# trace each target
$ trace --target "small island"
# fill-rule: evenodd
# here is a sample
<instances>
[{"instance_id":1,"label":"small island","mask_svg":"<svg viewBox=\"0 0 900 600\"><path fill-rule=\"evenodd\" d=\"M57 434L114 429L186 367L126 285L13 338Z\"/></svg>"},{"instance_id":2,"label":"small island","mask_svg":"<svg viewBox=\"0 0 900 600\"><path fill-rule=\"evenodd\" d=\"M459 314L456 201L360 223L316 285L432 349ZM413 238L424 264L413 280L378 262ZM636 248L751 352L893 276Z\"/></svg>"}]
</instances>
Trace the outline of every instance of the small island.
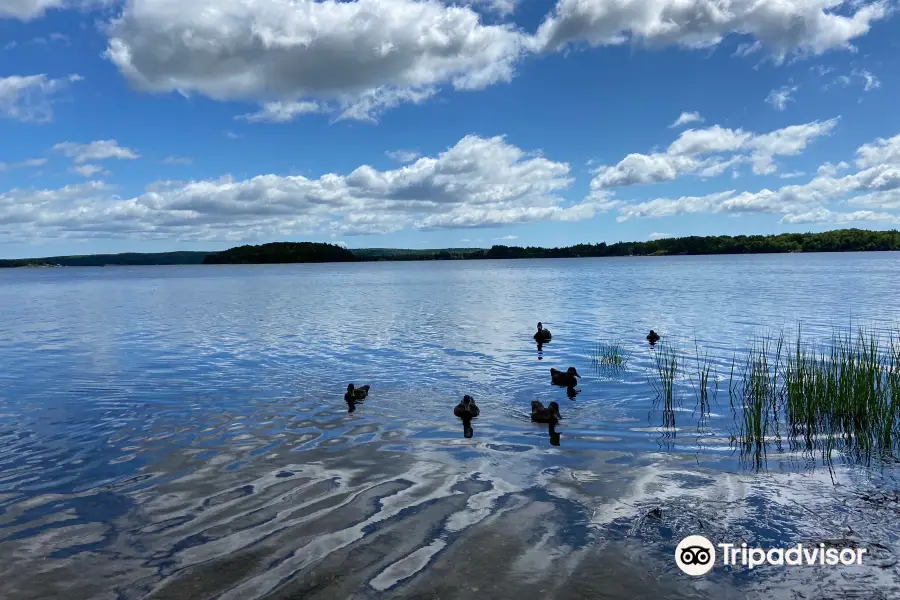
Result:
<instances>
[{"instance_id":1,"label":"small island","mask_svg":"<svg viewBox=\"0 0 900 600\"><path fill-rule=\"evenodd\" d=\"M706 236L675 237L649 241L585 244L551 248L497 245L487 248L403 249L384 248L348 249L336 244L309 242L278 242L259 245L244 245L219 252L184 251L157 253L132 253L0 260L0 267L149 265L248 264L445 260L568 258L599 257L660 256L882 251L900 251L900 230L875 231L856 229L843 229L818 233L790 233L770 235Z\"/></svg>"},{"instance_id":2,"label":"small island","mask_svg":"<svg viewBox=\"0 0 900 600\"><path fill-rule=\"evenodd\" d=\"M255 264L300 263L349 262L356 262L360 260L354 253L341 246L327 243L299 242L278 242L259 245L244 245L221 252L208 254L202 264Z\"/></svg>"}]
</instances>

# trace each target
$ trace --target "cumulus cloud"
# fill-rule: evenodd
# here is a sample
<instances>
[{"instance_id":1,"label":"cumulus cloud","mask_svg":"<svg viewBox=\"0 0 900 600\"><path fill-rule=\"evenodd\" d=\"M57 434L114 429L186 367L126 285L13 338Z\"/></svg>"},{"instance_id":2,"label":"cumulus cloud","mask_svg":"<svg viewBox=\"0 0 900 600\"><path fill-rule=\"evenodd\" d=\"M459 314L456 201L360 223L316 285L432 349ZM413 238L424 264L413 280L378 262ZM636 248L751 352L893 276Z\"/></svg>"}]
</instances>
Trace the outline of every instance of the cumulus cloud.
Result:
<instances>
[{"instance_id":1,"label":"cumulus cloud","mask_svg":"<svg viewBox=\"0 0 900 600\"><path fill-rule=\"evenodd\" d=\"M838 118L791 126L763 134L758 134L740 129L724 128L718 125L702 129L690 129L682 132L666 151L650 154L631 153L614 166L602 166L595 170L592 191L641 184L649 184L667 182L689 174L705 177L715 177L724 173L728 168L740 163L751 163L755 174L770 174L777 171L774 162L775 156L791 156L799 154L816 138L830 134L838 122Z\"/></svg>"},{"instance_id":2,"label":"cumulus cloud","mask_svg":"<svg viewBox=\"0 0 900 600\"><path fill-rule=\"evenodd\" d=\"M53 103L57 100L59 95L70 83L84 80L80 75L74 74L64 78L53 79L44 74L37 75L0 77L0 117L3 117L28 123L45 123L51 121L53 117Z\"/></svg>"},{"instance_id":3,"label":"cumulus cloud","mask_svg":"<svg viewBox=\"0 0 900 600\"><path fill-rule=\"evenodd\" d=\"M807 183L785 186L775 190L765 189L755 192L728 190L700 196L688 196L677 198L659 198L647 201L620 204L617 220L622 221L633 218L665 217L683 214L710 213L742 213L780 214L784 223L847 223L861 221L888 223L900 223L900 215L888 211L900 209L900 135L885 139L880 138L857 149L856 171L839 177L838 172L849 169L847 162L836 165L827 163L820 168L817 175ZM866 209L849 212L834 210L836 202Z\"/></svg>"},{"instance_id":4,"label":"cumulus cloud","mask_svg":"<svg viewBox=\"0 0 900 600\"><path fill-rule=\"evenodd\" d=\"M787 85L780 88L771 90L764 101L780 111L784 111L788 102L793 101L792 96L800 87L793 85Z\"/></svg>"},{"instance_id":5,"label":"cumulus cloud","mask_svg":"<svg viewBox=\"0 0 900 600\"><path fill-rule=\"evenodd\" d=\"M0 18L13 18L26 21L43 16L48 9L59 9L71 3L66 0L3 0L0 4Z\"/></svg>"},{"instance_id":6,"label":"cumulus cloud","mask_svg":"<svg viewBox=\"0 0 900 600\"><path fill-rule=\"evenodd\" d=\"M672 237L672 235L667 233L654 232L656 233L651 233L648 237L649 240L654 241L662 239L664 239Z\"/></svg>"},{"instance_id":7,"label":"cumulus cloud","mask_svg":"<svg viewBox=\"0 0 900 600\"><path fill-rule=\"evenodd\" d=\"M386 154L387 156L396 161L403 163L407 163L411 162L415 160L420 156L418 152L403 150L399 150L395 151L387 151Z\"/></svg>"},{"instance_id":8,"label":"cumulus cloud","mask_svg":"<svg viewBox=\"0 0 900 600\"><path fill-rule=\"evenodd\" d=\"M873 22L885 18L889 12L887 1L792 0L627 0L618 3L606 0L559 0L553 12L538 29L532 46L539 50L557 50L573 42L583 41L593 46L614 45L635 42L648 46L678 46L695 49L716 46L729 34L750 36L779 61L791 54L819 55L834 49L852 49L852 41L868 32ZM754 43L747 47L755 51Z\"/></svg>"},{"instance_id":9,"label":"cumulus cloud","mask_svg":"<svg viewBox=\"0 0 900 600\"><path fill-rule=\"evenodd\" d=\"M0 18L11 18L23 21L28 21L45 16L50 10L67 9L88 9L115 3L119 0L0 0Z\"/></svg>"},{"instance_id":10,"label":"cumulus cloud","mask_svg":"<svg viewBox=\"0 0 900 600\"><path fill-rule=\"evenodd\" d=\"M38 158L34 159L30 159L17 162L14 163L0 162L0 173L20 168L34 168L42 166L46 164L47 160L46 158Z\"/></svg>"},{"instance_id":11,"label":"cumulus cloud","mask_svg":"<svg viewBox=\"0 0 900 600\"><path fill-rule=\"evenodd\" d=\"M97 161L113 159L123 159L132 160L141 157L138 153L129 148L119 146L115 139L100 140L85 144L70 142L64 142L54 145L52 149L60 152L64 155L73 159L74 164L82 164L91 161Z\"/></svg>"},{"instance_id":12,"label":"cumulus cloud","mask_svg":"<svg viewBox=\"0 0 900 600\"><path fill-rule=\"evenodd\" d=\"M131 0L110 26L107 56L134 86L145 91L199 93L220 100L246 100L287 105L264 104L259 116L297 114L283 107L310 107L308 101L346 118L371 119L384 108L429 97L447 84L458 90L478 90L495 83L509 81L524 48L524 35L508 24L486 25L470 6L450 6L436 0L358 0L350 2L299 0L197 0L187 3L174 0Z\"/></svg>"},{"instance_id":13,"label":"cumulus cloud","mask_svg":"<svg viewBox=\"0 0 900 600\"><path fill-rule=\"evenodd\" d=\"M234 118L245 120L252 123L261 122L268 122L281 123L293 121L298 116L322 111L322 106L315 102L305 101L298 101L287 102L276 101L264 103L259 111L238 116Z\"/></svg>"},{"instance_id":14,"label":"cumulus cloud","mask_svg":"<svg viewBox=\"0 0 900 600\"><path fill-rule=\"evenodd\" d=\"M94 164L83 164L78 166L73 167L71 171L89 179L99 174L106 174L106 172L102 166Z\"/></svg>"},{"instance_id":15,"label":"cumulus cloud","mask_svg":"<svg viewBox=\"0 0 900 600\"><path fill-rule=\"evenodd\" d=\"M183 182L158 182L136 197L118 199L107 184L99 182L56 190L13 190L0 196L0 235L98 236L235 241L314 233L341 236L384 233L406 229L476 228L549 220L575 220L593 217L603 199L591 198L572 204L560 196L571 184L570 165L523 151L500 137L485 138L469 135L438 156L423 157L397 169L380 171L364 164L346 175L327 174L315 179L298 176L262 175L240 181L229 176L218 179Z\"/></svg>"},{"instance_id":16,"label":"cumulus cloud","mask_svg":"<svg viewBox=\"0 0 900 600\"><path fill-rule=\"evenodd\" d=\"M700 116L699 112L682 112L680 116L668 127L671 128L675 128L695 122L702 122L705 120Z\"/></svg>"},{"instance_id":17,"label":"cumulus cloud","mask_svg":"<svg viewBox=\"0 0 900 600\"><path fill-rule=\"evenodd\" d=\"M891 224L900 224L900 215L891 214L883 212L879 213L866 210L850 212L837 212L824 208L820 208L799 214L787 214L780 220L784 223L795 224L820 223L831 224L846 224L863 221L868 222L879 222Z\"/></svg>"},{"instance_id":18,"label":"cumulus cloud","mask_svg":"<svg viewBox=\"0 0 900 600\"><path fill-rule=\"evenodd\" d=\"M473 4L477 7L484 7L495 14L502 16L512 14L515 10L518 0L473 0Z\"/></svg>"}]
</instances>

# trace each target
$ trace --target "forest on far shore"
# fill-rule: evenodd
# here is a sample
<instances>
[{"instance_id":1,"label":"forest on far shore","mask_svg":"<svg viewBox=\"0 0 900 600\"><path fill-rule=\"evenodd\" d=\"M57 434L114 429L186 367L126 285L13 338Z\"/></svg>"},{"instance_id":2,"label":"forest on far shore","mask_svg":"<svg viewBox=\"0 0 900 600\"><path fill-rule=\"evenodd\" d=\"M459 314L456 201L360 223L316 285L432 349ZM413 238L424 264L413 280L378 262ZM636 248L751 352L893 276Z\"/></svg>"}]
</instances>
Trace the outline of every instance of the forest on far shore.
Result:
<instances>
[{"instance_id":1,"label":"forest on far shore","mask_svg":"<svg viewBox=\"0 0 900 600\"><path fill-rule=\"evenodd\" d=\"M859 229L842 229L818 233L791 233L770 235L710 236L677 237L641 242L596 243L550 248L495 245L490 248L408 249L375 248L371 249L348 249L340 245L311 242L278 242L259 245L245 245L218 252L129 253L0 260L0 267L98 266L125 265L224 264L264 264L320 262L343 262L548 258L651 256L812 252L891 251L900 250L900 230L874 231Z\"/></svg>"}]
</instances>

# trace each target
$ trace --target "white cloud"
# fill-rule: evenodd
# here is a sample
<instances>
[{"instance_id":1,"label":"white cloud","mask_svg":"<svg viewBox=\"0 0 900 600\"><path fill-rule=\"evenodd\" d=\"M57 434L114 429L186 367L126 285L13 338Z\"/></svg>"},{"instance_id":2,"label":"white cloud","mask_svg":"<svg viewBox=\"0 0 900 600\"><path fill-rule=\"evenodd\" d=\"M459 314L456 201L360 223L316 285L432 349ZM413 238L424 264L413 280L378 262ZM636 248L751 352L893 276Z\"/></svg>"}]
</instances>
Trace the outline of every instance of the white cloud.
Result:
<instances>
[{"instance_id":1,"label":"white cloud","mask_svg":"<svg viewBox=\"0 0 900 600\"><path fill-rule=\"evenodd\" d=\"M66 88L69 83L80 81L84 79L80 75L74 74L64 78L52 79L45 74L37 75L0 77L0 116L28 123L45 123L51 121L53 117L52 105L57 99L58 94Z\"/></svg>"},{"instance_id":2,"label":"white cloud","mask_svg":"<svg viewBox=\"0 0 900 600\"><path fill-rule=\"evenodd\" d=\"M788 85L780 88L771 90L764 101L771 105L777 110L784 111L788 102L793 101L792 96L800 87Z\"/></svg>"},{"instance_id":3,"label":"white cloud","mask_svg":"<svg viewBox=\"0 0 900 600\"><path fill-rule=\"evenodd\" d=\"M817 174L821 176L829 176L833 177L840 171L848 169L850 166L847 162L841 161L836 165L827 162L817 168Z\"/></svg>"},{"instance_id":4,"label":"white cloud","mask_svg":"<svg viewBox=\"0 0 900 600\"><path fill-rule=\"evenodd\" d=\"M863 79L864 81L864 91L868 91L879 88L881 84L879 80L870 72L867 70L853 70L852 74Z\"/></svg>"},{"instance_id":5,"label":"white cloud","mask_svg":"<svg viewBox=\"0 0 900 600\"><path fill-rule=\"evenodd\" d=\"M47 160L46 158L38 158L36 159L30 159L12 163L0 162L0 172L5 172L13 169L22 168L34 168L42 166L46 164Z\"/></svg>"},{"instance_id":6,"label":"white cloud","mask_svg":"<svg viewBox=\"0 0 900 600\"><path fill-rule=\"evenodd\" d=\"M72 168L71 171L89 179L98 174L107 174L107 173L102 166L94 164L83 164Z\"/></svg>"},{"instance_id":7,"label":"white cloud","mask_svg":"<svg viewBox=\"0 0 900 600\"><path fill-rule=\"evenodd\" d=\"M671 128L676 128L688 124L695 122L702 122L705 120L700 116L699 112L682 112L680 116L668 127Z\"/></svg>"},{"instance_id":8,"label":"white cloud","mask_svg":"<svg viewBox=\"0 0 900 600\"><path fill-rule=\"evenodd\" d=\"M640 202L624 203L620 205L617 220L622 221L633 218L663 217L684 214L709 213L741 214L745 213L780 214L785 223L847 223L861 221L888 223L900 223L900 214L886 212L900 208L900 135L885 139L878 139L857 149L856 172L837 177L837 172L850 168L847 163L821 165L815 178L804 184L788 185L775 190L764 189L757 192L740 192L729 190L706 195L676 198L661 198ZM849 212L835 210L835 203L862 207L868 209Z\"/></svg>"},{"instance_id":9,"label":"white cloud","mask_svg":"<svg viewBox=\"0 0 900 600\"><path fill-rule=\"evenodd\" d=\"M119 0L0 0L0 18L11 18L23 21L28 21L45 16L48 11L60 9L87 9L116 3Z\"/></svg>"},{"instance_id":10,"label":"white cloud","mask_svg":"<svg viewBox=\"0 0 900 600\"><path fill-rule=\"evenodd\" d=\"M386 155L395 161L403 163L407 163L411 162L415 160L420 156L418 152L403 150L398 150L396 151L387 151Z\"/></svg>"},{"instance_id":11,"label":"white cloud","mask_svg":"<svg viewBox=\"0 0 900 600\"><path fill-rule=\"evenodd\" d=\"M861 169L865 169L887 164L900 164L900 136L895 136L887 139L883 138L878 138L874 142L865 144L858 149L856 163L857 167ZM847 167L846 163L840 163Z\"/></svg>"},{"instance_id":12,"label":"white cloud","mask_svg":"<svg viewBox=\"0 0 900 600\"><path fill-rule=\"evenodd\" d=\"M48 9L53 9L60 8L68 4L67 0L3 0L0 4L0 17L13 18L26 21L43 16Z\"/></svg>"},{"instance_id":13,"label":"white cloud","mask_svg":"<svg viewBox=\"0 0 900 600\"><path fill-rule=\"evenodd\" d=\"M663 233L655 232L656 233L651 233L648 237L649 240L654 241L668 238L672 237L672 235L667 233Z\"/></svg>"},{"instance_id":14,"label":"white cloud","mask_svg":"<svg viewBox=\"0 0 900 600\"><path fill-rule=\"evenodd\" d=\"M82 164L91 161L96 161L112 159L125 159L132 160L141 156L130 148L119 146L115 139L100 140L85 144L70 142L64 142L54 145L52 149L60 152L66 156L73 159L73 163Z\"/></svg>"},{"instance_id":15,"label":"white cloud","mask_svg":"<svg viewBox=\"0 0 900 600\"><path fill-rule=\"evenodd\" d=\"M510 80L524 47L524 35L509 25L482 25L479 14L467 6L448 6L436 0L359 0L352 2L297 0L197 0L187 3L170 0L130 0L109 29L108 57L139 90L200 93L218 100L246 100L264 102L317 102L326 110L337 110L344 118L373 119L382 109L404 102L422 101L447 84L458 90L475 90Z\"/></svg>"},{"instance_id":16,"label":"white cloud","mask_svg":"<svg viewBox=\"0 0 900 600\"><path fill-rule=\"evenodd\" d=\"M272 102L264 103L258 112L248 114L240 115L234 118L245 120L252 123L261 122L270 122L281 123L293 121L298 116L314 113L322 111L322 106L315 102L305 101L295 101L287 102L276 101Z\"/></svg>"},{"instance_id":17,"label":"white cloud","mask_svg":"<svg viewBox=\"0 0 900 600\"><path fill-rule=\"evenodd\" d=\"M499 238L494 238L494 241L512 241L517 240L519 236L513 235L505 235L507 236L497 237Z\"/></svg>"},{"instance_id":18,"label":"white cloud","mask_svg":"<svg viewBox=\"0 0 900 600\"><path fill-rule=\"evenodd\" d=\"M805 173L801 171L795 171L793 172L789 172L780 174L779 177L783 179L799 178L805 175Z\"/></svg>"},{"instance_id":19,"label":"white cloud","mask_svg":"<svg viewBox=\"0 0 900 600\"><path fill-rule=\"evenodd\" d=\"M832 49L852 49L852 41L868 32L872 23L885 17L889 14L888 1L789 0L627 0L620 2L605 0L559 0L553 12L538 29L533 45L537 50L558 50L572 42L583 41L593 46L616 45L634 42L653 47L678 45L687 48L706 48L718 45L729 34L751 36L774 57L780 60L791 54L820 55ZM756 50L751 44L743 53ZM835 10L839 7L844 8L839 15Z\"/></svg>"},{"instance_id":20,"label":"white cloud","mask_svg":"<svg viewBox=\"0 0 900 600\"><path fill-rule=\"evenodd\" d=\"M184 157L168 156L163 159L163 163L171 165L181 165L185 166L193 164L193 160L188 157Z\"/></svg>"},{"instance_id":21,"label":"white cloud","mask_svg":"<svg viewBox=\"0 0 900 600\"><path fill-rule=\"evenodd\" d=\"M785 215L781 220L783 223L794 224L819 223L836 224L846 224L858 222L879 222L891 224L900 224L900 215L885 213L878 213L866 210L850 212L850 213L832 211L824 208L819 208L805 213Z\"/></svg>"},{"instance_id":22,"label":"white cloud","mask_svg":"<svg viewBox=\"0 0 900 600\"><path fill-rule=\"evenodd\" d=\"M570 165L525 152L500 137L484 138L469 135L438 156L421 158L397 169L380 171L364 164L346 175L326 174L314 179L300 176L261 175L241 181L228 176L219 179L185 182L157 182L139 196L121 199L113 195L111 186L98 182L56 190L13 190L0 196L0 236L94 236L237 241L315 233L339 236L383 233L407 229L471 228L500 226L553 219L568 220L591 218L602 205L602 198L591 198L572 205L559 195L571 185Z\"/></svg>"},{"instance_id":23,"label":"white cloud","mask_svg":"<svg viewBox=\"0 0 900 600\"><path fill-rule=\"evenodd\" d=\"M472 0L472 3L477 7L483 6L500 16L505 16L513 13L519 0Z\"/></svg>"},{"instance_id":24,"label":"white cloud","mask_svg":"<svg viewBox=\"0 0 900 600\"><path fill-rule=\"evenodd\" d=\"M856 80L859 84L863 86L863 91L870 91L874 89L878 89L881 85L880 81L876 76L866 69L852 69L849 75L840 75L835 77L830 83L823 86L825 90L835 86L846 87L850 85Z\"/></svg>"},{"instance_id":25,"label":"white cloud","mask_svg":"<svg viewBox=\"0 0 900 600\"><path fill-rule=\"evenodd\" d=\"M232 139L232 140L241 138L242 137L238 134L232 131L228 130L225 131L225 136L230 139Z\"/></svg>"},{"instance_id":26,"label":"white cloud","mask_svg":"<svg viewBox=\"0 0 900 600\"><path fill-rule=\"evenodd\" d=\"M758 134L740 129L730 129L716 125L703 129L690 129L683 132L670 145L666 151L646 155L637 153L629 154L615 166L602 166L596 169L592 189L597 190L641 184L661 183L674 180L689 173L703 177L715 177L721 175L730 167L743 162L751 163L755 174L770 174L776 172L774 157L798 155L816 138L830 134L838 122L837 118L825 121L790 126L764 134Z\"/></svg>"}]
</instances>

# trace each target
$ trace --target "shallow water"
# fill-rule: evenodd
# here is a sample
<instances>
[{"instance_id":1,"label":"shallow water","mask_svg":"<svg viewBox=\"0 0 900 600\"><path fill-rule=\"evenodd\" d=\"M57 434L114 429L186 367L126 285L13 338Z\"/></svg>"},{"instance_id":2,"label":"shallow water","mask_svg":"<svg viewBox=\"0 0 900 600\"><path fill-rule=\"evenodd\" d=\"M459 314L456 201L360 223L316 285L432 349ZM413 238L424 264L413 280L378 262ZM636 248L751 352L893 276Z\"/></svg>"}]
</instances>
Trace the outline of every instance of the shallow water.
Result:
<instances>
[{"instance_id":1,"label":"shallow water","mask_svg":"<svg viewBox=\"0 0 900 600\"><path fill-rule=\"evenodd\" d=\"M900 261L895 253L253 266L134 267L0 270L0 598L457 598L743 598L896 597L900 592L897 470L892 461L862 466L838 459L830 469L803 453L770 447L763 469L750 468L730 446L735 420L722 388L701 428L689 379L679 379L676 428L664 428L652 386L653 352L642 339L652 327L672 346L709 351L722 375L756 335L802 326L806 338L823 339L850 322L886 328L900 323L897 295ZM719 568L701 579L683 576L671 558L679 539L697 532L717 541L767 546L840 540L870 549L863 567ZM622 341L629 352L625 370L592 370L589 349L601 339ZM528 414L531 399L561 403L558 447ZM482 407L470 440L451 410L466 392ZM583 375L575 398L550 384L549 369L573 366ZM370 398L349 414L342 393L348 382L371 384ZM555 334L539 353L530 335L539 319Z\"/></svg>"}]
</instances>

